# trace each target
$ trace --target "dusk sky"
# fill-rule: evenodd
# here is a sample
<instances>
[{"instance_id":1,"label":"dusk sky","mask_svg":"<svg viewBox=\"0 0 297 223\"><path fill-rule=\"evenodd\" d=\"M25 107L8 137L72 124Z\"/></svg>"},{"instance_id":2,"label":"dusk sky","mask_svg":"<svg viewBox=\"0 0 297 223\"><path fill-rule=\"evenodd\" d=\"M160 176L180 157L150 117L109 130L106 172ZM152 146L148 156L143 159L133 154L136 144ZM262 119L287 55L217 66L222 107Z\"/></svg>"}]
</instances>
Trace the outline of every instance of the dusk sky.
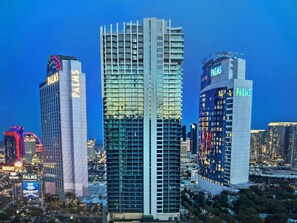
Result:
<instances>
[{"instance_id":1,"label":"dusk sky","mask_svg":"<svg viewBox=\"0 0 297 223\"><path fill-rule=\"evenodd\" d=\"M220 51L240 52L244 54L243 58L247 61L246 78L254 81L252 119L252 129L266 129L268 123L274 121L297 121L297 0L277 0L194 0L190 1L174 0L169 1L153 0L128 0L122 1L110 0L106 1L92 0L60 0L42 1L0 0L0 69L1 73L0 92L0 131L3 132L13 125L19 125L24 126L26 131L30 131L41 135L41 125L39 95L39 84L45 80L46 74L46 66L50 55L55 54L76 56L82 63L82 70L86 73L87 87L87 102L88 136L102 142L102 116L100 66L99 29L101 25L106 25L139 20L145 17L156 17L160 19L172 19L172 26L182 27L185 39L184 60L183 105L183 123L189 126L190 122L198 122L198 113L201 67L203 58L209 54Z\"/></svg>"}]
</instances>

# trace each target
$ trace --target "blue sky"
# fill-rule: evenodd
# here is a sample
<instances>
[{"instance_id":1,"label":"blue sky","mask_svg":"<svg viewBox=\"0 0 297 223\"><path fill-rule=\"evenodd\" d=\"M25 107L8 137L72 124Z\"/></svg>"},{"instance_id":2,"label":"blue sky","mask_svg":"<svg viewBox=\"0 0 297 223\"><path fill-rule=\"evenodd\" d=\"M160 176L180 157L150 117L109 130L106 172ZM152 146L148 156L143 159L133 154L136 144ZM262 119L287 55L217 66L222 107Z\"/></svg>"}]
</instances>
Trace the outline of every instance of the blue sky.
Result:
<instances>
[{"instance_id":1,"label":"blue sky","mask_svg":"<svg viewBox=\"0 0 297 223\"><path fill-rule=\"evenodd\" d=\"M0 69L1 73L0 92L0 131L2 132L12 125L23 125L26 130L41 134L41 129L39 99L39 84L45 80L47 60L51 54L74 55L82 62L82 68L87 78L87 93L88 137L102 141L102 120L100 76L99 26L131 21L141 20L145 17L153 17L171 19L173 26L181 26L185 35L183 114L183 123L198 122L198 109L200 85L201 62L206 55L219 51L233 51L243 53L247 63L246 78L254 81L252 128L266 128L268 122L275 121L297 121L297 99L296 95L297 83L297 1L293 0L280 1L272 0L215 0L194 0L190 1L172 0L165 1L149 0L138 1L134 0L118 1L81 0L75 1L71 0L31 1L17 0L13 1L3 0L0 4Z\"/></svg>"}]
</instances>

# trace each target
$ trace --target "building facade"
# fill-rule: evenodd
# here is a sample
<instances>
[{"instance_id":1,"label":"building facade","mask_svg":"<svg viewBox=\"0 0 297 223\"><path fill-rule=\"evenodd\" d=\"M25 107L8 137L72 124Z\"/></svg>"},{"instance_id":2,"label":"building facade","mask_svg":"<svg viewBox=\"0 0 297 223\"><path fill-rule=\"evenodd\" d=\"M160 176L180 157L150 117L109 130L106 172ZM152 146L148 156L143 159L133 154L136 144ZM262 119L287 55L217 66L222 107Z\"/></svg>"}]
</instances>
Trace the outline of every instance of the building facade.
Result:
<instances>
[{"instance_id":1,"label":"building facade","mask_svg":"<svg viewBox=\"0 0 297 223\"><path fill-rule=\"evenodd\" d=\"M190 128L190 137L191 135L190 142L190 147L192 154L197 154L198 145L197 142L198 141L197 138L198 138L197 131L198 127L197 129L197 124L195 123L191 123Z\"/></svg>"},{"instance_id":2,"label":"building facade","mask_svg":"<svg viewBox=\"0 0 297 223\"><path fill-rule=\"evenodd\" d=\"M36 152L36 138L35 136L30 134L26 134L25 136L24 134L24 149L25 153L24 156L24 160L27 162L32 162L32 159Z\"/></svg>"},{"instance_id":3,"label":"building facade","mask_svg":"<svg viewBox=\"0 0 297 223\"><path fill-rule=\"evenodd\" d=\"M181 137L182 141L186 141L187 136L186 125L183 125L181 131Z\"/></svg>"},{"instance_id":4,"label":"building facade","mask_svg":"<svg viewBox=\"0 0 297 223\"><path fill-rule=\"evenodd\" d=\"M183 40L182 28L171 27L171 22L154 18L145 18L142 23L124 23L120 31L119 26L101 27L101 65L104 122L104 146L107 156L107 190L109 217L114 219L119 218L133 219L150 218L165 220L179 218L180 200L180 154L182 86Z\"/></svg>"},{"instance_id":5,"label":"building facade","mask_svg":"<svg viewBox=\"0 0 297 223\"><path fill-rule=\"evenodd\" d=\"M95 155L96 150L95 152L96 144L96 139L88 139L87 146L87 155L88 159L90 159L94 157Z\"/></svg>"},{"instance_id":6,"label":"building facade","mask_svg":"<svg viewBox=\"0 0 297 223\"><path fill-rule=\"evenodd\" d=\"M44 179L45 180L46 192L58 194L62 199L66 192L71 192L80 197L87 195L88 190L87 143L86 112L86 100L85 75L81 69L81 63L74 57L54 55L48 60L46 80L40 84L40 99L43 145Z\"/></svg>"},{"instance_id":7,"label":"building facade","mask_svg":"<svg viewBox=\"0 0 297 223\"><path fill-rule=\"evenodd\" d=\"M251 130L251 134L250 153L250 162L253 163L260 163L268 161L268 159L266 147L267 131L265 130Z\"/></svg>"},{"instance_id":8,"label":"building facade","mask_svg":"<svg viewBox=\"0 0 297 223\"><path fill-rule=\"evenodd\" d=\"M295 165L297 160L295 159L297 159L296 154L297 156L297 123L295 122L271 122L268 126L268 132L267 147L269 154L270 152L271 161L274 163Z\"/></svg>"},{"instance_id":9,"label":"building facade","mask_svg":"<svg viewBox=\"0 0 297 223\"><path fill-rule=\"evenodd\" d=\"M208 191L214 194L220 193L223 189L231 189L230 187L247 183L248 182L249 166L251 116L252 96L252 81L245 80L245 59L238 58L239 54L226 52L222 52L207 57L203 62L203 72L201 78L200 109L199 120L199 159L199 187Z\"/></svg>"},{"instance_id":10,"label":"building facade","mask_svg":"<svg viewBox=\"0 0 297 223\"><path fill-rule=\"evenodd\" d=\"M29 162L35 163L35 161L39 160L39 162L41 161L42 145L42 143L40 139L35 133L29 132L25 132L23 133L24 143L24 161Z\"/></svg>"},{"instance_id":11,"label":"building facade","mask_svg":"<svg viewBox=\"0 0 297 223\"><path fill-rule=\"evenodd\" d=\"M0 143L0 164L3 163L1 164L5 164L5 150L4 141L1 140Z\"/></svg>"},{"instance_id":12,"label":"building facade","mask_svg":"<svg viewBox=\"0 0 297 223\"><path fill-rule=\"evenodd\" d=\"M17 161L22 162L22 160L24 153L24 147L23 136L24 128L20 126L12 126L9 130L4 132L4 137L5 157L5 161L6 165L13 165Z\"/></svg>"}]
</instances>

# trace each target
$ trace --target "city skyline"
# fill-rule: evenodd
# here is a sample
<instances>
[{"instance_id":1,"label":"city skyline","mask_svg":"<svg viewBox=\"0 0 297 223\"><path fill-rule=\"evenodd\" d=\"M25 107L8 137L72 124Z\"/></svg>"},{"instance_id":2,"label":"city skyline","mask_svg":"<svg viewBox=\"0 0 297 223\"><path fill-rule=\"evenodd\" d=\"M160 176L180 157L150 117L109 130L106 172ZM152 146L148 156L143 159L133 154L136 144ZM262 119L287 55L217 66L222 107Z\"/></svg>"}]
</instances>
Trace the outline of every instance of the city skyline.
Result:
<instances>
[{"instance_id":1,"label":"city skyline","mask_svg":"<svg viewBox=\"0 0 297 223\"><path fill-rule=\"evenodd\" d=\"M294 92L294 86L297 82L294 66L296 62L295 52L297 48L294 26L297 22L297 3L290 1L283 3L272 1L268 3L228 1L203 3L199 1L191 1L184 5L179 1L169 1L160 2L156 1L145 1L143 6L137 5L130 8L134 1L116 2L106 2L83 5L81 1L69 5L67 1L63 2L54 1L50 4L32 1L31 4L19 3L1 3L1 19L4 23L1 35L0 47L4 52L1 57L2 61L0 68L4 73L4 78L0 86L0 93L2 101L0 108L1 121L0 129L3 133L11 125L18 125L23 126L27 129L41 135L41 126L39 102L38 85L43 79L46 69L45 64L51 54L61 54L77 56L84 65L86 76L87 94L88 138L95 138L102 143L102 118L100 84L99 27L104 24L114 24L118 21L133 21L140 20L145 17L172 19L173 26L178 25L182 27L185 35L185 47L183 97L183 124L189 126L191 122L198 122L199 84L201 72L201 61L206 55L220 51L232 51L244 53L243 57L247 62L247 79L254 79L254 91L252 123L252 129L266 128L268 122L279 121L294 121L297 110L297 100L290 100ZM291 110L282 110L288 103Z\"/></svg>"}]
</instances>

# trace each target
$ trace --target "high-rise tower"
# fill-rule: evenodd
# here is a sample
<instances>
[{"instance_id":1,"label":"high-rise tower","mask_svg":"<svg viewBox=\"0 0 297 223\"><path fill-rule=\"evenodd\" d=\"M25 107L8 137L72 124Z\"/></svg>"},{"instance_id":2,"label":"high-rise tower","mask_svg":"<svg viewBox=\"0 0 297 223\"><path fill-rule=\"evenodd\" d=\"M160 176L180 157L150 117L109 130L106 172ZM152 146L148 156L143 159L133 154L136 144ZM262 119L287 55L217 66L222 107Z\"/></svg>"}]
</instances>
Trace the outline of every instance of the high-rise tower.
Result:
<instances>
[{"instance_id":1,"label":"high-rise tower","mask_svg":"<svg viewBox=\"0 0 297 223\"><path fill-rule=\"evenodd\" d=\"M86 109L86 100L85 75L81 70L81 63L74 57L54 55L48 60L46 80L40 84L40 101L41 113L43 146L44 169L44 178L46 182L46 192L57 194L63 197L66 192L74 193L78 196L82 196L87 195L88 189L87 149Z\"/></svg>"},{"instance_id":2,"label":"high-rise tower","mask_svg":"<svg viewBox=\"0 0 297 223\"><path fill-rule=\"evenodd\" d=\"M259 163L263 162L266 158L266 147L267 131L265 130L251 130L251 134L250 151L250 162L253 163Z\"/></svg>"},{"instance_id":3,"label":"high-rise tower","mask_svg":"<svg viewBox=\"0 0 297 223\"><path fill-rule=\"evenodd\" d=\"M195 123L191 123L190 128L190 132L191 136L190 141L190 146L192 154L197 154L197 146L198 148L197 141L197 124Z\"/></svg>"},{"instance_id":4,"label":"high-rise tower","mask_svg":"<svg viewBox=\"0 0 297 223\"><path fill-rule=\"evenodd\" d=\"M241 54L222 52L207 58L203 61L203 73L201 77L200 109L199 124L200 131L199 144L199 186L214 194L220 193L224 189L237 185L248 183L249 167L250 139L252 95L252 81L245 79L245 60L237 57Z\"/></svg>"},{"instance_id":5,"label":"high-rise tower","mask_svg":"<svg viewBox=\"0 0 297 223\"><path fill-rule=\"evenodd\" d=\"M24 147L23 136L24 128L20 126L12 126L9 130L4 132L4 136L5 156L5 163L8 165L15 165L13 164L17 161L22 162L22 160L24 153Z\"/></svg>"},{"instance_id":6,"label":"high-rise tower","mask_svg":"<svg viewBox=\"0 0 297 223\"><path fill-rule=\"evenodd\" d=\"M269 124L267 146L268 151L270 154L271 161L274 163L296 165L297 161L297 123L295 122L271 122Z\"/></svg>"},{"instance_id":7,"label":"high-rise tower","mask_svg":"<svg viewBox=\"0 0 297 223\"><path fill-rule=\"evenodd\" d=\"M129 219L150 218L165 220L179 218L180 200L180 154L182 83L183 41L182 28L171 27L171 22L154 18L145 18L142 23L124 23L120 31L118 24L109 28L101 27L101 63L104 128L104 143L107 155L107 186L109 218L125 218Z\"/></svg>"}]
</instances>

